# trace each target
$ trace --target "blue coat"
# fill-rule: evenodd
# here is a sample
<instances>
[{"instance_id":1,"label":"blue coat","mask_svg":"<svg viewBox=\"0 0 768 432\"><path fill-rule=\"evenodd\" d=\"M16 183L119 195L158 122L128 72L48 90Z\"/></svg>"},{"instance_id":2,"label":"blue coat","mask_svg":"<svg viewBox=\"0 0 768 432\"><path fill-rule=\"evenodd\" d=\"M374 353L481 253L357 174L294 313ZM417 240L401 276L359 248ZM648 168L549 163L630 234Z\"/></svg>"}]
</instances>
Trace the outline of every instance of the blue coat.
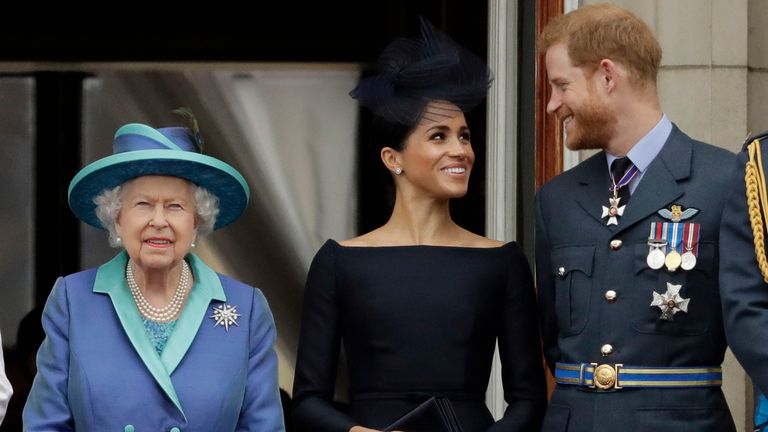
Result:
<instances>
[{"instance_id":1,"label":"blue coat","mask_svg":"<svg viewBox=\"0 0 768 432\"><path fill-rule=\"evenodd\" d=\"M127 255L124 251L103 266L57 279L42 316L46 337L37 355L38 372L23 413L24 429L30 431L185 431L283 431L284 427L279 394L274 323L266 301L260 291L222 275L218 275L194 255L187 256L196 280L187 302L162 355L158 355L147 334L124 277ZM213 306L225 304L237 307L238 323L227 331L212 320Z\"/></svg>"},{"instance_id":2,"label":"blue coat","mask_svg":"<svg viewBox=\"0 0 768 432\"><path fill-rule=\"evenodd\" d=\"M662 150L648 166L617 225L607 226L600 207L608 204L610 182L605 154L601 152L546 184L537 195L536 268L545 356L551 368L555 362L613 364L654 368L720 366L726 349L718 288L718 234L723 206L728 194L727 185L733 154L693 140L674 127ZM720 387L692 388L626 388L615 391L602 391L558 383L544 419L544 432L667 431L727 432L736 430ZM701 224L698 263L691 271L652 270L646 262L651 223L665 221L656 211L669 208L674 204L700 210L686 222ZM678 313L672 321L660 320L661 309L651 306L654 292L666 293L667 283L683 285L680 294L690 300L687 313ZM601 347L611 345L613 351L604 357Z\"/></svg>"}]
</instances>

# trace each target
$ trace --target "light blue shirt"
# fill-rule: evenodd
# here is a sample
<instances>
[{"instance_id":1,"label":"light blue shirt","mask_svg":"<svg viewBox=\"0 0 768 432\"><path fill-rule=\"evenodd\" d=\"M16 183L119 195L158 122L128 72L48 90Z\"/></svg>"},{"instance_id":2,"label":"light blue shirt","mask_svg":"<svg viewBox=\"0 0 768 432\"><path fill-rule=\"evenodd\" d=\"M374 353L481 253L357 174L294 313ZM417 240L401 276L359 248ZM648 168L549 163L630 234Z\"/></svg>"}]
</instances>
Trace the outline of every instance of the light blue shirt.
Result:
<instances>
[{"instance_id":1,"label":"light blue shirt","mask_svg":"<svg viewBox=\"0 0 768 432\"><path fill-rule=\"evenodd\" d=\"M630 194L634 192L642 178L648 167L661 150L668 138L672 130L673 125L664 113L659 122L643 137L631 148L627 155L632 163L638 168L638 173L629 184L630 190ZM618 158L606 152L607 164L609 171L612 162Z\"/></svg>"}]
</instances>

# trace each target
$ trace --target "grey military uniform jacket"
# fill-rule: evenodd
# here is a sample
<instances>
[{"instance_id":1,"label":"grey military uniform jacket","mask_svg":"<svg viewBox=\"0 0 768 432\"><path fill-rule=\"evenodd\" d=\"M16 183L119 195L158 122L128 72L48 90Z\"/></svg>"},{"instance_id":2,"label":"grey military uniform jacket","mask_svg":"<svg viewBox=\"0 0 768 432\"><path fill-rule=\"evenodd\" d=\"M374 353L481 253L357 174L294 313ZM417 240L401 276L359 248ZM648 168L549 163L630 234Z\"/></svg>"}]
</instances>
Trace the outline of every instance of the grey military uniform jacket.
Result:
<instances>
[{"instance_id":1,"label":"grey military uniform jacket","mask_svg":"<svg viewBox=\"0 0 768 432\"><path fill-rule=\"evenodd\" d=\"M726 187L733 156L730 152L691 139L675 126L663 148L646 170L617 225L607 226L601 208L608 205L610 183L605 154L601 152L544 185L537 195L536 268L545 358L553 372L555 362L576 363L619 364L648 367L720 366L726 348L718 288L718 234L723 206L728 194ZM720 387L678 389L632 388L604 391L558 384L549 405L542 430L546 432L667 431L727 432L736 430ZM700 210L688 222L701 224L697 266L691 270L652 270L646 261L651 223L666 221L657 211L670 208L673 204ZM680 296L690 299L687 313L679 312L670 321L660 320L661 308L650 306L654 292L661 294L667 291L668 283L682 285ZM607 290L615 291L615 299L607 301ZM604 345L610 345L610 354L603 355Z\"/></svg>"}]
</instances>

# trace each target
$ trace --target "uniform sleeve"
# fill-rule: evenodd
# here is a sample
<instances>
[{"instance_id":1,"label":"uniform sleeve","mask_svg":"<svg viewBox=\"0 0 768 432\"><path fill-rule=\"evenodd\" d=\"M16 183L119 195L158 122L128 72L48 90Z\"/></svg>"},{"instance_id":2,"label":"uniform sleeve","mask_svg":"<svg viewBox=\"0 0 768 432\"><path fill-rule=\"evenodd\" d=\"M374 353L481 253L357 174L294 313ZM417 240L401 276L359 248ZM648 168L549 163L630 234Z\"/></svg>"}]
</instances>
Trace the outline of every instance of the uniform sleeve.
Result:
<instances>
[{"instance_id":1,"label":"uniform sleeve","mask_svg":"<svg viewBox=\"0 0 768 432\"><path fill-rule=\"evenodd\" d=\"M339 313L336 298L335 256L332 244L327 243L320 250L312 262L305 287L301 328L294 384L292 417L297 431L330 432L346 432L357 423L350 417L336 410L332 405L340 344Z\"/></svg>"},{"instance_id":2,"label":"uniform sleeve","mask_svg":"<svg viewBox=\"0 0 768 432\"><path fill-rule=\"evenodd\" d=\"M536 198L536 230L535 234L536 278L536 285L538 296L540 322L544 356L551 371L554 371L554 363L560 358L560 352L558 346L558 336L559 332L555 304L555 285L554 276L551 270L551 248L546 229L547 223L543 209L541 191Z\"/></svg>"},{"instance_id":3,"label":"uniform sleeve","mask_svg":"<svg viewBox=\"0 0 768 432\"><path fill-rule=\"evenodd\" d=\"M736 356L763 394L768 394L768 344L763 343L768 335L768 285L764 282L757 262L746 197L746 188L744 178L747 155L743 151L737 158L737 165L731 170L734 174L730 185L729 196L722 218L720 236L720 289L726 335L729 345Z\"/></svg>"},{"instance_id":4,"label":"uniform sleeve","mask_svg":"<svg viewBox=\"0 0 768 432\"><path fill-rule=\"evenodd\" d=\"M2 348L2 339L0 336L0 424L2 424L7 408L9 400L13 393L11 385L6 376L5 371Z\"/></svg>"},{"instance_id":5,"label":"uniform sleeve","mask_svg":"<svg viewBox=\"0 0 768 432\"><path fill-rule=\"evenodd\" d=\"M67 294L66 282L64 278L59 278L56 282L45 306L42 317L43 328L46 336L37 354L37 373L30 391L23 413L24 431L74 431L74 423L68 400L69 342L69 308Z\"/></svg>"},{"instance_id":6,"label":"uniform sleeve","mask_svg":"<svg viewBox=\"0 0 768 432\"><path fill-rule=\"evenodd\" d=\"M502 315L502 327L499 337L499 351L501 360L504 395L508 406L502 419L493 426L489 431L521 432L539 430L546 405L546 386L543 368L534 284L528 262L517 244L509 244L508 248L509 252L508 278L504 307Z\"/></svg>"},{"instance_id":7,"label":"uniform sleeve","mask_svg":"<svg viewBox=\"0 0 768 432\"><path fill-rule=\"evenodd\" d=\"M277 358L275 348L276 332L273 317L266 300L260 290L254 289L252 312L250 319L250 343L247 380L243 403L236 431L267 432L285 431L279 390Z\"/></svg>"}]
</instances>

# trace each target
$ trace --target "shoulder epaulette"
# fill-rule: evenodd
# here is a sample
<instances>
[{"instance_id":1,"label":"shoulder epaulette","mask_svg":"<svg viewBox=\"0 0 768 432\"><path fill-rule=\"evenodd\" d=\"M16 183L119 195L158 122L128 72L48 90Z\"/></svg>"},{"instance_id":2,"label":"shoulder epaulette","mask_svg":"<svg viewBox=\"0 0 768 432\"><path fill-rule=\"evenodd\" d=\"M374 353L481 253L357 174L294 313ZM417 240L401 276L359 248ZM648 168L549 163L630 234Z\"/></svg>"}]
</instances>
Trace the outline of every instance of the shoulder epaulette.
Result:
<instances>
[{"instance_id":1,"label":"shoulder epaulette","mask_svg":"<svg viewBox=\"0 0 768 432\"><path fill-rule=\"evenodd\" d=\"M755 140L764 141L768 139L768 130L758 134L750 136L745 140L742 146L742 151L746 150L748 145L755 141Z\"/></svg>"},{"instance_id":2,"label":"shoulder epaulette","mask_svg":"<svg viewBox=\"0 0 768 432\"><path fill-rule=\"evenodd\" d=\"M768 189L766 185L766 178L761 148L764 140L768 135L764 133L753 137L749 138L744 147L748 158L745 166L744 177L748 214L753 236L757 262L764 281L768 284L768 255L765 248L765 241L766 233L765 228L768 224L766 220L768 216Z\"/></svg>"}]
</instances>

